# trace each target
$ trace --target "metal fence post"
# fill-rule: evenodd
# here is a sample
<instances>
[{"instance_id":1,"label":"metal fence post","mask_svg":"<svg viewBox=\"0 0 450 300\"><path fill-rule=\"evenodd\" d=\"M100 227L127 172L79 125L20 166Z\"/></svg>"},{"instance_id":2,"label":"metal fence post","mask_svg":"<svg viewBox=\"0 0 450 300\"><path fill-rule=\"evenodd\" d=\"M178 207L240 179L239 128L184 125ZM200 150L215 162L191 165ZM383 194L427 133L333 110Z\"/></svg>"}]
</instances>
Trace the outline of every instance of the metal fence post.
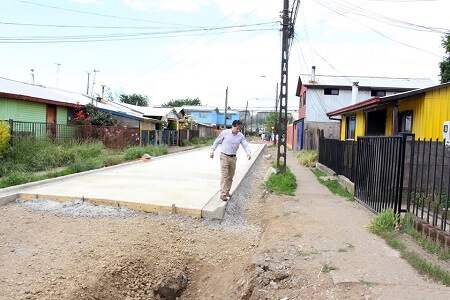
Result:
<instances>
[{"instance_id":1,"label":"metal fence post","mask_svg":"<svg viewBox=\"0 0 450 300\"><path fill-rule=\"evenodd\" d=\"M410 212L410 203L411 199L412 181L414 164L414 155L415 153L414 149L415 145L415 134L413 134L409 135L413 138L411 139L410 152L410 165L409 172L408 185L407 204L407 212Z\"/></svg>"}]
</instances>

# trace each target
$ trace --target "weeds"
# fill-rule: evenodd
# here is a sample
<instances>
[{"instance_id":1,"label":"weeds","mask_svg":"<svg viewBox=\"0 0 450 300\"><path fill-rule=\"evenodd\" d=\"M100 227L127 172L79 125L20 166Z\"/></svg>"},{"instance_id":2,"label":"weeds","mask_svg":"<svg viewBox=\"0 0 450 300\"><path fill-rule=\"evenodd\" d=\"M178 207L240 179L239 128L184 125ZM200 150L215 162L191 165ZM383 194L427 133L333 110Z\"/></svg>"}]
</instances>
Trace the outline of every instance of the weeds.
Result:
<instances>
[{"instance_id":1,"label":"weeds","mask_svg":"<svg viewBox=\"0 0 450 300\"><path fill-rule=\"evenodd\" d=\"M336 180L324 180L320 178L325 176L327 175L323 172L317 169L312 169L312 171L318 179L319 182L327 187L334 195L338 195L346 198L351 201L355 200L354 199L353 195L349 193L346 189L342 188L338 181Z\"/></svg>"},{"instance_id":2,"label":"weeds","mask_svg":"<svg viewBox=\"0 0 450 300\"><path fill-rule=\"evenodd\" d=\"M295 191L297 187L296 179L294 175L286 165L286 174L278 173L274 173L270 175L268 179L265 183L265 187L268 191L273 192L277 194L295 195Z\"/></svg>"},{"instance_id":3,"label":"weeds","mask_svg":"<svg viewBox=\"0 0 450 300\"><path fill-rule=\"evenodd\" d=\"M384 238L389 246L397 250L401 253L401 257L408 261L409 264L416 269L419 273L441 282L447 286L450 286L450 273L438 266L431 263L424 259L417 253L405 250L408 248L397 238L397 233L402 229L412 233L413 227L411 227L413 223L412 216L408 215L405 218L402 223L399 215L392 212L392 210L385 210L373 219L369 226L370 231ZM413 237L418 235L413 233Z\"/></svg>"},{"instance_id":4,"label":"weeds","mask_svg":"<svg viewBox=\"0 0 450 300\"><path fill-rule=\"evenodd\" d=\"M314 150L300 150L296 155L297 158L302 166L309 167L315 167L315 165L318 160L318 151Z\"/></svg>"},{"instance_id":5,"label":"weeds","mask_svg":"<svg viewBox=\"0 0 450 300\"><path fill-rule=\"evenodd\" d=\"M168 153L168 146L160 146L132 147L120 152L115 152L105 149L101 142L82 142L74 140L58 144L47 138L24 137L15 139L14 144L11 148L11 155L3 159L0 165L0 188L22 184L39 180L57 177L118 164L128 160L133 160L147 153L152 156L160 156ZM53 172L49 171L58 167L67 167L62 171ZM49 172L43 175L34 174L39 171L47 171Z\"/></svg>"},{"instance_id":6,"label":"weeds","mask_svg":"<svg viewBox=\"0 0 450 300\"><path fill-rule=\"evenodd\" d=\"M337 270L338 268L331 265L325 264L324 266L323 264L323 268L322 266L321 272L325 274L326 273L328 273L333 270Z\"/></svg>"}]
</instances>

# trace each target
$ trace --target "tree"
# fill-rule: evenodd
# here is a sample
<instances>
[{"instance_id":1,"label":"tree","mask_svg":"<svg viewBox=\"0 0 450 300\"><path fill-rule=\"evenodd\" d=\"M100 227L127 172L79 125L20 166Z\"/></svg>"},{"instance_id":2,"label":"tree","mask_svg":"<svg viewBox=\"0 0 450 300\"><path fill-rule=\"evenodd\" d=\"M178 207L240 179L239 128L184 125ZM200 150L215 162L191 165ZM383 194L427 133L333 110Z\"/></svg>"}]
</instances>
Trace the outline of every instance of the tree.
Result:
<instances>
[{"instance_id":1,"label":"tree","mask_svg":"<svg viewBox=\"0 0 450 300\"><path fill-rule=\"evenodd\" d=\"M266 134L273 132L271 127L274 127L274 132L276 132L276 128L278 121L278 113L273 112L269 112L266 117L265 122L266 120L265 129Z\"/></svg>"},{"instance_id":2,"label":"tree","mask_svg":"<svg viewBox=\"0 0 450 300\"><path fill-rule=\"evenodd\" d=\"M180 107L185 105L188 106L201 106L201 100L198 98L193 99L189 98L185 98L187 99L173 99L169 101L166 103L162 104L163 107Z\"/></svg>"},{"instance_id":3,"label":"tree","mask_svg":"<svg viewBox=\"0 0 450 300\"><path fill-rule=\"evenodd\" d=\"M447 55L439 65L440 67L440 71L441 83L445 83L450 81L450 33L443 37L442 42L442 46L444 47L446 55Z\"/></svg>"},{"instance_id":4,"label":"tree","mask_svg":"<svg viewBox=\"0 0 450 300\"><path fill-rule=\"evenodd\" d=\"M77 104L75 111L76 114L74 120L75 124L80 125L88 125L86 124L105 126L114 126L117 122L113 119L111 114L106 112L101 111L96 107L92 104L88 103L85 107L82 107Z\"/></svg>"},{"instance_id":5,"label":"tree","mask_svg":"<svg viewBox=\"0 0 450 300\"><path fill-rule=\"evenodd\" d=\"M144 107L149 106L150 102L150 101L147 96L139 94L132 94L128 95L124 94L122 94L119 96L119 100L120 102Z\"/></svg>"}]
</instances>

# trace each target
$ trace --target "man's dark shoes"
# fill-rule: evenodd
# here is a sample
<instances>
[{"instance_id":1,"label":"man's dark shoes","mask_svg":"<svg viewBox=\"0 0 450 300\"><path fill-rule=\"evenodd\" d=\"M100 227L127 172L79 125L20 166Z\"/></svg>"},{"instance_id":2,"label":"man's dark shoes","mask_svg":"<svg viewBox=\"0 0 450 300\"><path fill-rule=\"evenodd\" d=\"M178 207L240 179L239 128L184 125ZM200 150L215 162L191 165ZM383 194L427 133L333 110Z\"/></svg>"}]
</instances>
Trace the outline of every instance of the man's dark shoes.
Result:
<instances>
[{"instance_id":1,"label":"man's dark shoes","mask_svg":"<svg viewBox=\"0 0 450 300\"><path fill-rule=\"evenodd\" d=\"M224 201L227 201L228 199L227 195L225 194L221 194L220 199Z\"/></svg>"},{"instance_id":2,"label":"man's dark shoes","mask_svg":"<svg viewBox=\"0 0 450 300\"><path fill-rule=\"evenodd\" d=\"M228 192L226 194L226 196L229 198L233 197L231 196L233 195Z\"/></svg>"}]
</instances>

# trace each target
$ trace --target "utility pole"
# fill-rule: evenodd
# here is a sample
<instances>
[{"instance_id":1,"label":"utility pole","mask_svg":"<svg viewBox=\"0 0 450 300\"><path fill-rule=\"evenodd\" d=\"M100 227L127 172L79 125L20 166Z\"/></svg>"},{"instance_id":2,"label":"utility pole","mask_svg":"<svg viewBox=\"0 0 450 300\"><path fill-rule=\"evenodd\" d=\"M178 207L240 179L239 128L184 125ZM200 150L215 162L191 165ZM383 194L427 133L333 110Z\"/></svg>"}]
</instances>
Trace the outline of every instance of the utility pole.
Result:
<instances>
[{"instance_id":1,"label":"utility pole","mask_svg":"<svg viewBox=\"0 0 450 300\"><path fill-rule=\"evenodd\" d=\"M248 100L247 100L245 112L244 119L244 137L246 134L247 125L246 121L247 115L248 104Z\"/></svg>"},{"instance_id":2,"label":"utility pole","mask_svg":"<svg viewBox=\"0 0 450 300\"><path fill-rule=\"evenodd\" d=\"M277 168L280 173L285 174L286 172L286 143L287 121L287 107L288 85L288 68L289 34L289 0L284 0L284 3L282 19L282 52L280 90L280 104L278 128L278 141L277 164Z\"/></svg>"},{"instance_id":3,"label":"utility pole","mask_svg":"<svg viewBox=\"0 0 450 300\"><path fill-rule=\"evenodd\" d=\"M59 75L59 69L61 64L59 63L54 63L57 65L56 80L56 87L58 87Z\"/></svg>"},{"instance_id":4,"label":"utility pole","mask_svg":"<svg viewBox=\"0 0 450 300\"><path fill-rule=\"evenodd\" d=\"M91 96L93 95L94 88L96 77L97 72L100 72L97 70L93 70L94 74L93 81L92 85Z\"/></svg>"},{"instance_id":5,"label":"utility pole","mask_svg":"<svg viewBox=\"0 0 450 300\"><path fill-rule=\"evenodd\" d=\"M274 129L273 140L273 144L276 145L276 140L277 126L278 123L276 119L277 114L278 100L278 83L276 83L276 88L275 105L275 120Z\"/></svg>"},{"instance_id":6,"label":"utility pole","mask_svg":"<svg viewBox=\"0 0 450 300\"><path fill-rule=\"evenodd\" d=\"M89 95L90 79L90 74L91 73L87 72L87 86L86 95Z\"/></svg>"},{"instance_id":7,"label":"utility pole","mask_svg":"<svg viewBox=\"0 0 450 300\"><path fill-rule=\"evenodd\" d=\"M289 11L289 0L284 0L282 19L282 54L281 69L280 92L279 100L280 104L278 130L278 136L279 138L278 143L277 164L277 168L280 173L285 174L286 172L287 130L287 119L288 85L288 66L290 42L293 37L295 22L300 2L299 0L294 0L291 11Z\"/></svg>"},{"instance_id":8,"label":"utility pole","mask_svg":"<svg viewBox=\"0 0 450 300\"><path fill-rule=\"evenodd\" d=\"M30 69L31 73L31 84L35 84L35 78L34 69Z\"/></svg>"},{"instance_id":9,"label":"utility pole","mask_svg":"<svg viewBox=\"0 0 450 300\"><path fill-rule=\"evenodd\" d=\"M227 127L227 111L228 103L227 105L228 91L228 86L226 89L225 105L224 121L224 126L226 130Z\"/></svg>"}]
</instances>

